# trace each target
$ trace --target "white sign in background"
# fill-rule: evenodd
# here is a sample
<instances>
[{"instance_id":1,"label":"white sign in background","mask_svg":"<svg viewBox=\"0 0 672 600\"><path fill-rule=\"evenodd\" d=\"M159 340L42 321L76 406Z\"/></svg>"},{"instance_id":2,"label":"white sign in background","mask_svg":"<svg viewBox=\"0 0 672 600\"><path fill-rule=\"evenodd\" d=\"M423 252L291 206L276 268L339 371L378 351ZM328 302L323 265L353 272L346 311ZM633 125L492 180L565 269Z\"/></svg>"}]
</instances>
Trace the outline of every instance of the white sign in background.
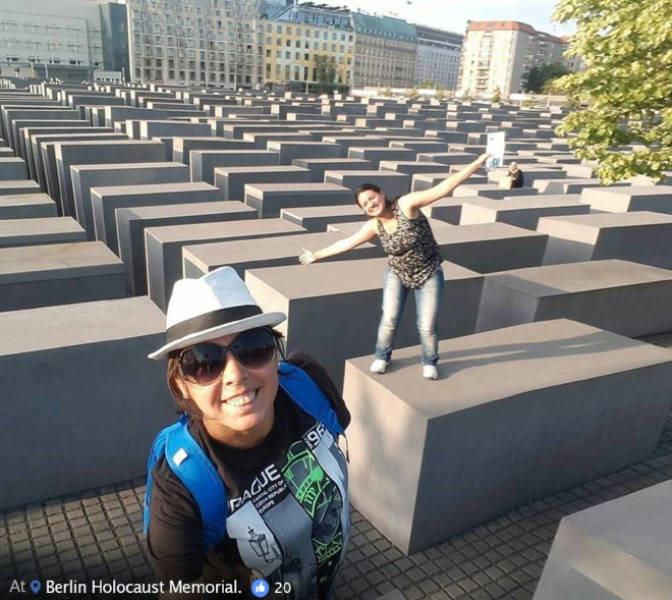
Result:
<instances>
[{"instance_id":1,"label":"white sign in background","mask_svg":"<svg viewBox=\"0 0 672 600\"><path fill-rule=\"evenodd\" d=\"M487 133L487 143L486 152L492 155L486 160L486 169L492 169L503 166L505 147L505 132Z\"/></svg>"}]
</instances>

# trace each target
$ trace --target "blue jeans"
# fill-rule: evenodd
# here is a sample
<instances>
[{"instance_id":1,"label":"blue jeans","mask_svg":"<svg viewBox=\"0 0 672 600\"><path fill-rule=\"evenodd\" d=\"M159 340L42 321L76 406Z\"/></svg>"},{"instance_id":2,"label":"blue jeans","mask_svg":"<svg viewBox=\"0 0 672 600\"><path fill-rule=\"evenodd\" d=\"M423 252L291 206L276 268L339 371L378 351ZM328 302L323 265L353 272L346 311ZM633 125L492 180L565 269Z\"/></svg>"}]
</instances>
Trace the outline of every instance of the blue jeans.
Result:
<instances>
[{"instance_id":1,"label":"blue jeans","mask_svg":"<svg viewBox=\"0 0 672 600\"><path fill-rule=\"evenodd\" d=\"M437 319L444 283L443 272L440 267L435 274L431 277L419 288L413 290L416 302L416 322L422 348L422 365L436 365L438 361L438 348ZM407 288L388 267L384 275L382 314L378 330L375 352L376 358L390 362L395 331L399 323L407 296L411 288Z\"/></svg>"}]
</instances>

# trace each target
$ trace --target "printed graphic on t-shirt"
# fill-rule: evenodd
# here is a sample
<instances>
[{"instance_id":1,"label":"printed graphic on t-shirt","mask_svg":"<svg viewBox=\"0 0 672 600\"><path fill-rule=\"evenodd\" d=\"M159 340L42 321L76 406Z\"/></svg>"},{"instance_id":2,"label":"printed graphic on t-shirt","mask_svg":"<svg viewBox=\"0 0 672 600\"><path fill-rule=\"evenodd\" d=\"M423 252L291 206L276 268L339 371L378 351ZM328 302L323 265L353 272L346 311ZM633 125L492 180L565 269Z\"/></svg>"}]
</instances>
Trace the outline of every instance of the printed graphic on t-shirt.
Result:
<instances>
[{"instance_id":1,"label":"printed graphic on t-shirt","mask_svg":"<svg viewBox=\"0 0 672 600\"><path fill-rule=\"evenodd\" d=\"M282 463L265 467L240 497L229 499L229 515L227 519L227 532L231 539L235 539L243 563L249 568L256 570L269 580L291 582L293 598L314 598L326 595L341 561L343 549L348 540L350 527L347 497L346 465L331 433L321 424L317 424L290 446Z\"/></svg>"}]
</instances>

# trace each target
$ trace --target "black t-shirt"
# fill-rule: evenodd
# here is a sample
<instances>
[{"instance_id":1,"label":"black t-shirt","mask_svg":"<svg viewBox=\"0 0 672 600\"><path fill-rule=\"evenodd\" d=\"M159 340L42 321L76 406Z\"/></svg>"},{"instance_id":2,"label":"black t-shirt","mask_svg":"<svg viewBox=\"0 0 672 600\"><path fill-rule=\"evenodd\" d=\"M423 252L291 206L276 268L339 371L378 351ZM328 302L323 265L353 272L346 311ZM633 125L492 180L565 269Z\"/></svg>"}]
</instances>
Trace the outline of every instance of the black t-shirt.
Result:
<instances>
[{"instance_id":1,"label":"black t-shirt","mask_svg":"<svg viewBox=\"0 0 672 600\"><path fill-rule=\"evenodd\" d=\"M170 580L216 582L238 580L240 589L248 593L250 577L257 578L244 563L236 541L227 536L213 549L203 547L203 524L198 506L162 456L154 467L150 506L149 551L156 580L166 582ZM274 405L275 419L270 434L256 447L242 450L227 446L209 436L200 421L192 419L188 426L191 434L216 468L226 487L229 501L229 513L242 503L240 496L246 491L261 486L259 481L268 465L281 465L285 460L289 449L311 429L316 427L316 421L296 405L279 386ZM313 379L329 400L342 426L346 427L350 421L350 415L341 396L322 365L305 353L293 353L287 361L301 368ZM267 503L279 502L269 497Z\"/></svg>"}]
</instances>

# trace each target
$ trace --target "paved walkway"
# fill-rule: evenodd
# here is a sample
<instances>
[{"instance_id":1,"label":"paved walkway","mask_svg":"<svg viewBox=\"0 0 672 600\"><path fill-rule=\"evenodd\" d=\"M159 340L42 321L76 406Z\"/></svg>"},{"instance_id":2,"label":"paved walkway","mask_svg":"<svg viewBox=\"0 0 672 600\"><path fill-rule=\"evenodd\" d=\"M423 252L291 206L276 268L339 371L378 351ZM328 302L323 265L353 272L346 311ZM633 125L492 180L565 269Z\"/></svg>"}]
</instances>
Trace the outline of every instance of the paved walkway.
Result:
<instances>
[{"instance_id":1,"label":"paved walkway","mask_svg":"<svg viewBox=\"0 0 672 600\"><path fill-rule=\"evenodd\" d=\"M560 520L564 516L672 478L672 418L670 414L654 454L648 460L610 475L526 505L453 539L407 557L402 554L353 508L353 527L351 543L339 577L336 600L373 599L393 589L399 589L407 600L483 600L505 598L528 600L532 598ZM19 508L0 514L0 597L5 597L13 578L29 581L51 579L64 582L69 580L112 579L128 582L151 582L151 572L142 531L142 502L144 494L144 478L112 486ZM647 339L654 343L672 348L672 333Z\"/></svg>"}]
</instances>

